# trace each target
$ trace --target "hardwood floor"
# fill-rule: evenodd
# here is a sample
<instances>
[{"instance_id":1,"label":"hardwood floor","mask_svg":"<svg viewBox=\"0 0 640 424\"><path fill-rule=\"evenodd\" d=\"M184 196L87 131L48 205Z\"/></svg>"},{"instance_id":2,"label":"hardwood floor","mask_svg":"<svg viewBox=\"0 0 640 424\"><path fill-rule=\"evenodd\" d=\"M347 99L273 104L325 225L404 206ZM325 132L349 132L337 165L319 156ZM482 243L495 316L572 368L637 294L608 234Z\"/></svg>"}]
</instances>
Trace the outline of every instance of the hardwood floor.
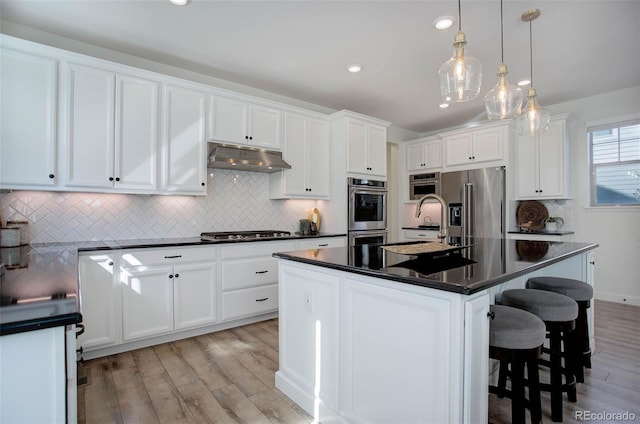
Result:
<instances>
[{"instance_id":1,"label":"hardwood floor","mask_svg":"<svg viewBox=\"0 0 640 424\"><path fill-rule=\"evenodd\" d=\"M89 361L79 365L79 377L87 377L87 383L78 387L78 423L172 423L311 423L312 418L274 387L274 374L278 367L278 334L277 319ZM576 418L575 411L589 411L593 413L633 413L640 422L640 307L595 300L595 324L596 346L592 359L592 369L586 371L585 383L578 385L578 403L565 402L564 423L575 423L587 421ZM510 401L491 395L489 399L489 422L493 424L510 423ZM543 394L543 421L551 423L548 394ZM610 418L591 422L617 422Z\"/></svg>"}]
</instances>

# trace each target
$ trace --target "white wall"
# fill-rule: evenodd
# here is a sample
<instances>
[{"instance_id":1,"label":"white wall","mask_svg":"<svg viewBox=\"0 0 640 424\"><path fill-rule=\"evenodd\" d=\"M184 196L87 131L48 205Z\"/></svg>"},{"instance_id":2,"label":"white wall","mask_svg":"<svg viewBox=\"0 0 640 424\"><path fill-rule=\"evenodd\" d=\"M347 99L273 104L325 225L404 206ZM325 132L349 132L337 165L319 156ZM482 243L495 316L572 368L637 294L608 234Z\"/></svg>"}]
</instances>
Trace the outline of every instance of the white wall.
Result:
<instances>
[{"instance_id":1,"label":"white wall","mask_svg":"<svg viewBox=\"0 0 640 424\"><path fill-rule=\"evenodd\" d=\"M610 120L614 123L618 118L634 114L640 114L640 85L623 90L560 104L549 107L553 114L568 112L572 118L570 148L572 201L567 203L567 212L571 214L571 220L576 233L573 240L580 241L596 242L601 245L595 252L596 269L595 288L595 298L640 305L640 207L615 207L589 208L589 178L587 126L594 121Z\"/></svg>"}]
</instances>

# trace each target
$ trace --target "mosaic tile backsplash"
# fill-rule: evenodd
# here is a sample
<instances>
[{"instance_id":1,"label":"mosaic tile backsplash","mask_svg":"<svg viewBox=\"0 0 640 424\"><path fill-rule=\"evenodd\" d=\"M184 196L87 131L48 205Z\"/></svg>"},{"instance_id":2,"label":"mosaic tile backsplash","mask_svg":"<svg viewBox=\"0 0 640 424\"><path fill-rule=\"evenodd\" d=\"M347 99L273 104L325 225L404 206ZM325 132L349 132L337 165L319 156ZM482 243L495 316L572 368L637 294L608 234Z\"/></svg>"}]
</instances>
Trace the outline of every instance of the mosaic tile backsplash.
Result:
<instances>
[{"instance_id":1,"label":"mosaic tile backsplash","mask_svg":"<svg viewBox=\"0 0 640 424\"><path fill-rule=\"evenodd\" d=\"M267 229L275 229L296 232L299 219L306 218L309 210L317 205L314 200L269 200L269 174L223 170L210 170L207 196L176 196L57 192L19 191L0 194L1 215L3 223L9 220L25 220L29 222L28 237L29 243L68 242L84 241L187 237L197 236L204 231L225 231Z\"/></svg>"}]
</instances>

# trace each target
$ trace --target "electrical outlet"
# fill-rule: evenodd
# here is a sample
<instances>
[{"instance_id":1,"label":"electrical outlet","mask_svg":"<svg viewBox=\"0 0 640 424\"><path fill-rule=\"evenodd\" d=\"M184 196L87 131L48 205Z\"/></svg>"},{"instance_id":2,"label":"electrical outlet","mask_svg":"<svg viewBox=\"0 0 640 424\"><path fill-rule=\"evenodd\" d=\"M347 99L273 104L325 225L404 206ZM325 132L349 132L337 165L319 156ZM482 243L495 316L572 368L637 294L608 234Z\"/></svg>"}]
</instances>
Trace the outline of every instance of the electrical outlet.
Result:
<instances>
[{"instance_id":1,"label":"electrical outlet","mask_svg":"<svg viewBox=\"0 0 640 424\"><path fill-rule=\"evenodd\" d=\"M312 296L311 292L305 292L304 295L304 300L305 308L306 310L311 312L312 310Z\"/></svg>"}]
</instances>

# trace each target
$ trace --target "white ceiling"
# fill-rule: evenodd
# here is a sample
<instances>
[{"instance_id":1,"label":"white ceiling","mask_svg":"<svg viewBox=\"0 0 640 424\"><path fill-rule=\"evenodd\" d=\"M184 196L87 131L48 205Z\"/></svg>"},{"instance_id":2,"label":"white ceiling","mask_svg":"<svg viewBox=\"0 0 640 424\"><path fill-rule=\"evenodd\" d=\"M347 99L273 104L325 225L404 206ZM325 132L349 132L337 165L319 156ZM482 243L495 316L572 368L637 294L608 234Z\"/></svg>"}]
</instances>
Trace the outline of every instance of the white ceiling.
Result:
<instances>
[{"instance_id":1,"label":"white ceiling","mask_svg":"<svg viewBox=\"0 0 640 424\"><path fill-rule=\"evenodd\" d=\"M483 88L478 99L440 109L438 70L451 54L453 38L457 29L457 1L228 1L194 0L186 7L175 6L164 0L0 0L0 16L4 22L28 27L162 63L176 66L337 110L347 109L390 121L394 126L423 133L485 119L483 97L496 81L495 74L500 58L500 4L498 0L462 0L462 29L467 35L469 53L479 58L484 66ZM523 12L534 7L541 9L541 17L533 22L534 83L541 104L550 105L640 84L640 1L601 0L597 1L546 1L504 0L505 63L509 66L511 81L529 76L529 25L519 19ZM454 27L443 31L435 30L432 23L440 15L456 16ZM345 68L352 63L361 63L365 69L359 74L349 74Z\"/></svg>"}]
</instances>

